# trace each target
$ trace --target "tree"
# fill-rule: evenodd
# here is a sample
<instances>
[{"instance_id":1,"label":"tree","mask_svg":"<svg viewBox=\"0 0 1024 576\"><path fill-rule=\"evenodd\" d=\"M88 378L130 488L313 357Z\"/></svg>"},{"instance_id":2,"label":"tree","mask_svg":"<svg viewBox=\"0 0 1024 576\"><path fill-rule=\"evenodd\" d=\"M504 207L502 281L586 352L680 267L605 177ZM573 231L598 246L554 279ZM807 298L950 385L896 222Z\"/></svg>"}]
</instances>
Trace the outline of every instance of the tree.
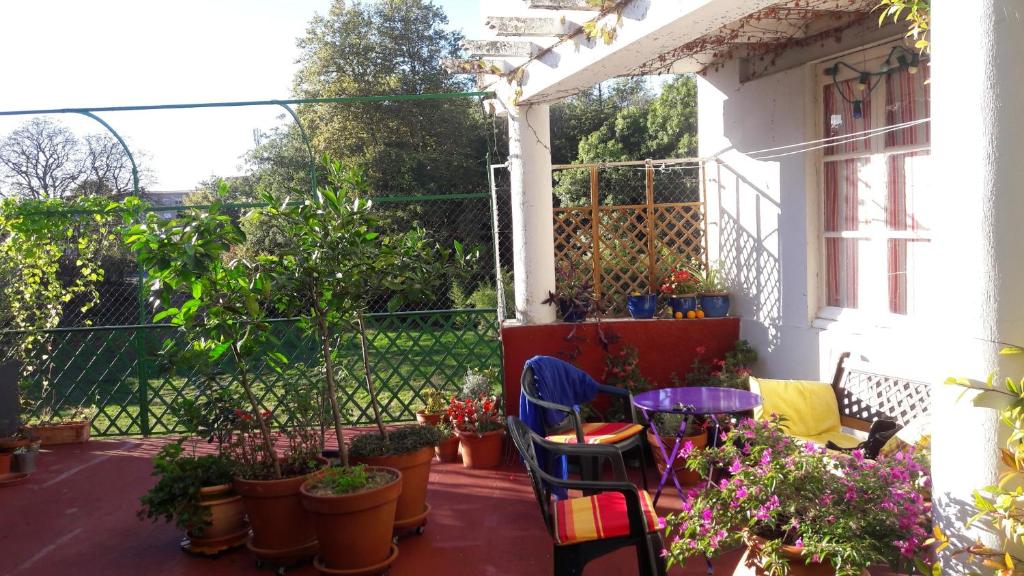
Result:
<instances>
[{"instance_id":1,"label":"tree","mask_svg":"<svg viewBox=\"0 0 1024 576\"><path fill-rule=\"evenodd\" d=\"M88 134L81 139L61 123L45 118L35 118L21 125L0 142L0 176L13 195L40 200L80 195L125 196L134 191L130 160L119 142L108 134ZM150 174L140 167L140 184L149 180ZM137 162L143 157L143 153L135 152Z\"/></svg>"}]
</instances>

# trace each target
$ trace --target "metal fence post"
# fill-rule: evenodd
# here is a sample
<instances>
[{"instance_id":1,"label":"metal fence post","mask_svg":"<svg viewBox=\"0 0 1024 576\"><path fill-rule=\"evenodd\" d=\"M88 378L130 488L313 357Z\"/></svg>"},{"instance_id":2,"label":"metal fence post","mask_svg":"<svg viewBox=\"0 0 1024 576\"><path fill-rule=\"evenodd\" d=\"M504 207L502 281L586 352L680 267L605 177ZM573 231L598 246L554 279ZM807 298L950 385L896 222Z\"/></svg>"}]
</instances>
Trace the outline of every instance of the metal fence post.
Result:
<instances>
[{"instance_id":1,"label":"metal fence post","mask_svg":"<svg viewBox=\"0 0 1024 576\"><path fill-rule=\"evenodd\" d=\"M600 235L600 217L599 198L598 167L593 164L590 168L591 220L593 255L592 253L593 281L596 300L600 301L602 294L601 274Z\"/></svg>"},{"instance_id":2,"label":"metal fence post","mask_svg":"<svg viewBox=\"0 0 1024 576\"><path fill-rule=\"evenodd\" d=\"M145 289L144 282L145 272L139 264L138 275L138 325L135 337L137 360L136 364L138 383L137 393L139 405L139 425L143 436L149 436L151 432L150 419L150 408L148 382L148 363L146 330L144 326L149 324L147 313Z\"/></svg>"}]
</instances>

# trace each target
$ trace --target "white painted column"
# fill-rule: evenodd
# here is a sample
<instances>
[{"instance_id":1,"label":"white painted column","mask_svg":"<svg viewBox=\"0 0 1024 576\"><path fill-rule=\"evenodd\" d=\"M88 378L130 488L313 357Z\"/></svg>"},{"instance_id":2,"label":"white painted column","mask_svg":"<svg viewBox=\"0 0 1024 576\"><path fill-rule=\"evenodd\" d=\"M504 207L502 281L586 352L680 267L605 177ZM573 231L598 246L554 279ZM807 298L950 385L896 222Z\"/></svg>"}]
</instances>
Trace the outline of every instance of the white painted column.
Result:
<instances>
[{"instance_id":1,"label":"white painted column","mask_svg":"<svg viewBox=\"0 0 1024 576\"><path fill-rule=\"evenodd\" d=\"M937 196L935 222L936 277L930 290L934 298L928 314L936 323L933 360L946 374L982 380L992 371L1019 379L1024 375L1024 364L1015 358L997 356L1001 341L1024 345L1024 236L1019 232L1024 223L1024 81L1024 0L932 0L932 137L934 160L933 193ZM976 539L998 546L999 537L981 527L968 530L964 524L973 512L972 490L995 483L1000 467L998 448L1005 437L994 410L973 407L969 398L956 400L961 390L936 383L933 407L933 471L936 519L958 548ZM943 574L964 573L963 565L956 559L944 558Z\"/></svg>"},{"instance_id":2,"label":"white painted column","mask_svg":"<svg viewBox=\"0 0 1024 576\"><path fill-rule=\"evenodd\" d=\"M554 322L556 318L555 307L541 303L555 287L553 221L549 109L545 103L527 106L511 107L509 114L509 164L511 176L511 208L513 235L516 318L520 324L542 324Z\"/></svg>"}]
</instances>

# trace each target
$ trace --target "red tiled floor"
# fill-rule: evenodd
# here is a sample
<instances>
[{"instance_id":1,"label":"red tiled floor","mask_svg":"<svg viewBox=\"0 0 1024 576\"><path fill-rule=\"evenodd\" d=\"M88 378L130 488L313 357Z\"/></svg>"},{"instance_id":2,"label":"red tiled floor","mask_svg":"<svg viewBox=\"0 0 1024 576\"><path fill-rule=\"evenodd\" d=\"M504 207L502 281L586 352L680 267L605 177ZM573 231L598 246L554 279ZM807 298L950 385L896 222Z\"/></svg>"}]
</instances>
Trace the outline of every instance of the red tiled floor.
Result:
<instances>
[{"instance_id":1,"label":"red tiled floor","mask_svg":"<svg viewBox=\"0 0 1024 576\"><path fill-rule=\"evenodd\" d=\"M181 536L172 525L139 520L136 516L139 498L152 484L150 459L164 440L97 440L84 445L56 447L39 455L39 470L23 485L0 488L0 576L71 575L213 575L272 574L256 570L254 560L244 549L227 553L216 559L196 558L180 552L177 545ZM545 576L552 574L551 546L525 473L518 465L487 471L466 470L459 464L434 464L428 498L432 509L425 535L405 537L400 543L400 555L392 569L391 575L448 574ZM635 557L631 550L623 550L591 563L586 570L589 575L636 574ZM738 557L735 553L715 562L718 574L731 574ZM705 574L704 562L694 559L685 570L677 568L671 574ZM679 500L666 496L657 508L664 515ZM288 571L298 576L317 573L307 564Z\"/></svg>"}]
</instances>

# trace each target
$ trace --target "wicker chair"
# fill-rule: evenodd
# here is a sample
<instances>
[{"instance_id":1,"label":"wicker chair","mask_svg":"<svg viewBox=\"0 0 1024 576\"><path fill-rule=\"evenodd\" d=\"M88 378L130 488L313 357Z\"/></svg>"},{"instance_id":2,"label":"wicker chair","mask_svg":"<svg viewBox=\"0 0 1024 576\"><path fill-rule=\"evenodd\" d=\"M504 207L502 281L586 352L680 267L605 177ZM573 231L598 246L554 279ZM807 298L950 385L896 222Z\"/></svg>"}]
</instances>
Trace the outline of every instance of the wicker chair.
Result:
<instances>
[{"instance_id":1,"label":"wicker chair","mask_svg":"<svg viewBox=\"0 0 1024 576\"><path fill-rule=\"evenodd\" d=\"M635 547L640 576L665 576L666 568L660 553L665 547L659 531L664 525L655 512L649 494L629 482L621 453L614 446L553 443L532 432L519 418L509 417L508 427L512 438L526 465L545 525L553 541L554 574L558 576L581 576L588 561L629 545ZM538 463L535 447L539 445L552 454L604 459L610 461L614 481L562 480L544 472ZM582 491L590 496L555 500L551 492L554 487Z\"/></svg>"}]
</instances>

